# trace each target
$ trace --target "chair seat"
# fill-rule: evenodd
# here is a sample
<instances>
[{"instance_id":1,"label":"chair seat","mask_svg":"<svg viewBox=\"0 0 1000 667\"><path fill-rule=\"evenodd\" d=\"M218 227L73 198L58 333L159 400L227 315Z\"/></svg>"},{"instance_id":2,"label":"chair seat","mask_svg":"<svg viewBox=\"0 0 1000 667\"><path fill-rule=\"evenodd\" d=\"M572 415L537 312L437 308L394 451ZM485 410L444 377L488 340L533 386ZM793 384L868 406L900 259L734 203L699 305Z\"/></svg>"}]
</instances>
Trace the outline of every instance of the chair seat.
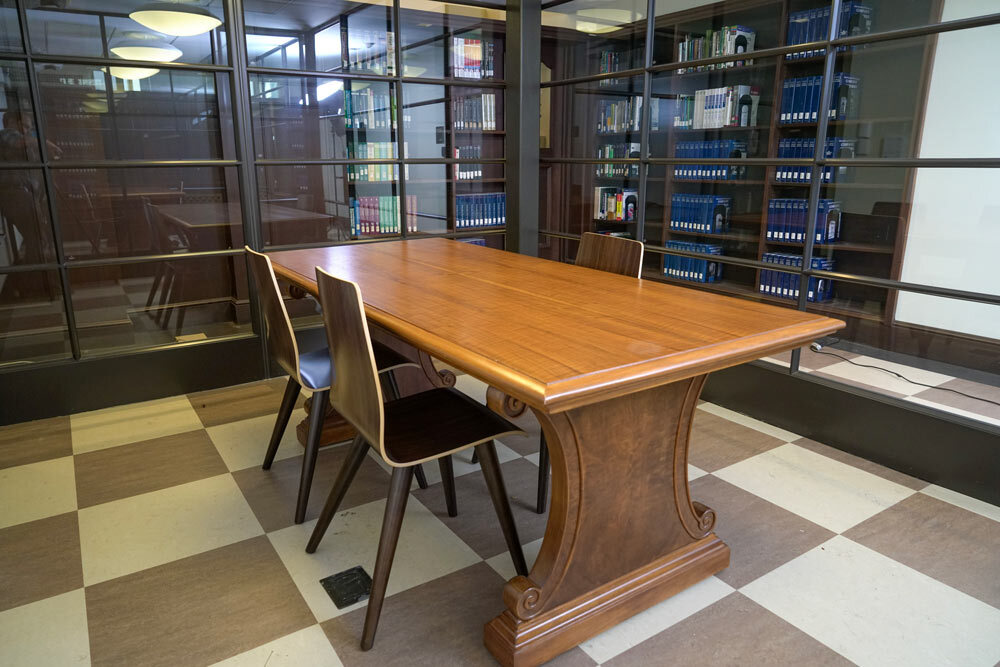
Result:
<instances>
[{"instance_id":1,"label":"chair seat","mask_svg":"<svg viewBox=\"0 0 1000 667\"><path fill-rule=\"evenodd\" d=\"M328 389L332 385L331 364L328 348L324 347L320 349L300 354L299 358L300 372L301 377L306 387L312 390ZM406 366L416 366L417 364L387 346L377 343L373 343L376 366L380 373Z\"/></svg>"},{"instance_id":2,"label":"chair seat","mask_svg":"<svg viewBox=\"0 0 1000 667\"><path fill-rule=\"evenodd\" d=\"M384 442L386 453L393 463L409 465L440 457L507 434L525 434L518 427L468 396L452 388L437 388L390 402L385 405L385 421Z\"/></svg>"}]
</instances>

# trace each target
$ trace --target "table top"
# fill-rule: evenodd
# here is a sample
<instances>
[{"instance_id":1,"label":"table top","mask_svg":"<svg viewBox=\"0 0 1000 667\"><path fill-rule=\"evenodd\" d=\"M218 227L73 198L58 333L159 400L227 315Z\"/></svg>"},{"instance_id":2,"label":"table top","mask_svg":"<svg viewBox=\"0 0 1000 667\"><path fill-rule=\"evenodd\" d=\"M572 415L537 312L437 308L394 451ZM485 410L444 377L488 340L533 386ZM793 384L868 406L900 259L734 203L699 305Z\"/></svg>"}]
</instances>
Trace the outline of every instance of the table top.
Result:
<instances>
[{"instance_id":1,"label":"table top","mask_svg":"<svg viewBox=\"0 0 1000 667\"><path fill-rule=\"evenodd\" d=\"M203 202L201 203L171 204L157 206L161 215L175 223L189 228L226 227L236 224L242 224L242 209L237 202ZM290 222L328 221L334 217L326 214L273 204L264 203L260 205L261 220L263 224Z\"/></svg>"},{"instance_id":2,"label":"table top","mask_svg":"<svg viewBox=\"0 0 1000 667\"><path fill-rule=\"evenodd\" d=\"M808 343L845 326L839 320L757 302L613 274L445 239L421 239L275 252L270 254L277 274L316 295L315 266L360 285L368 318L406 341L523 401L553 413L732 366Z\"/></svg>"}]
</instances>

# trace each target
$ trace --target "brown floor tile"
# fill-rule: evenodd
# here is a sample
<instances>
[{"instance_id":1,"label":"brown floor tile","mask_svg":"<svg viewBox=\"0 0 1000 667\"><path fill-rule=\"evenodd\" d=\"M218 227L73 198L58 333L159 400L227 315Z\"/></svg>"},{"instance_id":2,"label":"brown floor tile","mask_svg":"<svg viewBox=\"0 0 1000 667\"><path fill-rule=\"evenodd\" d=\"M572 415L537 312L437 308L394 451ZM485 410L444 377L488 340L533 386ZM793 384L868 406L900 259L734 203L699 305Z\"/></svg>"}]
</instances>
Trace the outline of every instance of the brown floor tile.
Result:
<instances>
[{"instance_id":1,"label":"brown floor tile","mask_svg":"<svg viewBox=\"0 0 1000 667\"><path fill-rule=\"evenodd\" d=\"M87 614L93 665L204 665L226 658L314 624L315 620L267 538L262 536L86 588Z\"/></svg>"},{"instance_id":2,"label":"brown floor tile","mask_svg":"<svg viewBox=\"0 0 1000 667\"><path fill-rule=\"evenodd\" d=\"M855 387L875 393L903 400L907 398L902 394L895 392L873 385L836 375L831 375L820 370L818 371L811 371L813 375L835 382Z\"/></svg>"},{"instance_id":3,"label":"brown floor tile","mask_svg":"<svg viewBox=\"0 0 1000 667\"><path fill-rule=\"evenodd\" d=\"M717 519L715 531L731 548L731 562L729 567L718 574L719 578L735 588L739 588L802 554L834 536L834 533L807 520L713 476L704 476L691 483L692 497L715 510Z\"/></svg>"},{"instance_id":4,"label":"brown floor tile","mask_svg":"<svg viewBox=\"0 0 1000 667\"><path fill-rule=\"evenodd\" d=\"M22 465L72 455L72 446L70 420L69 416L65 416L0 427L0 469Z\"/></svg>"},{"instance_id":5,"label":"brown floor tile","mask_svg":"<svg viewBox=\"0 0 1000 667\"><path fill-rule=\"evenodd\" d=\"M827 348L819 353L814 352L807 346L801 348L800 362L800 368L804 368L814 370L819 370L845 360L843 358L850 359L854 359L859 356L857 354L833 348ZM831 353L823 353L827 351Z\"/></svg>"},{"instance_id":6,"label":"brown floor tile","mask_svg":"<svg viewBox=\"0 0 1000 667\"><path fill-rule=\"evenodd\" d=\"M455 478L458 509L458 517L448 517L441 483L435 484L424 490L416 490L411 493L426 506L481 557L488 558L508 551L482 473L478 471ZM538 467L525 459L516 459L501 466L507 491L521 543L526 543L543 537L548 514L538 515L534 510L536 500Z\"/></svg>"},{"instance_id":7,"label":"brown floor tile","mask_svg":"<svg viewBox=\"0 0 1000 667\"><path fill-rule=\"evenodd\" d=\"M802 438L792 443L809 450L904 486L916 490L920 490L928 486L927 482L860 457L806 438Z\"/></svg>"},{"instance_id":8,"label":"brown floor tile","mask_svg":"<svg viewBox=\"0 0 1000 667\"><path fill-rule=\"evenodd\" d=\"M734 592L721 600L676 624L603 664L616 667L671 664L685 666L806 665L813 667L824 665L854 665L850 661L739 593Z\"/></svg>"},{"instance_id":9,"label":"brown floor tile","mask_svg":"<svg viewBox=\"0 0 1000 667\"><path fill-rule=\"evenodd\" d=\"M483 645L483 626L503 610L501 595L504 580L485 563L479 563L387 598L384 604L373 650L362 652L359 647L366 607L328 621L321 625L345 666L350 667L369 665L386 666L400 665L475 666L491 667L497 664ZM596 665L579 647L549 663L553 665Z\"/></svg>"},{"instance_id":10,"label":"brown floor tile","mask_svg":"<svg viewBox=\"0 0 1000 667\"><path fill-rule=\"evenodd\" d=\"M526 435L522 436L517 435L504 437L501 442L519 454L523 456L538 452L541 432L539 423L531 412L526 410L526 413L516 419L512 420L519 428L525 431Z\"/></svg>"},{"instance_id":11,"label":"brown floor tile","mask_svg":"<svg viewBox=\"0 0 1000 667\"><path fill-rule=\"evenodd\" d=\"M188 394L191 404L205 427L276 413L280 406L284 384L276 388L272 381L264 381ZM286 377L281 379L287 381Z\"/></svg>"},{"instance_id":12,"label":"brown floor tile","mask_svg":"<svg viewBox=\"0 0 1000 667\"><path fill-rule=\"evenodd\" d=\"M1000 419L1000 406L935 388L936 389L927 389L916 394L915 397L996 419ZM939 386L962 392L974 396L978 396L996 402L1000 402L1000 387L996 387L962 379L952 379Z\"/></svg>"},{"instance_id":13,"label":"brown floor tile","mask_svg":"<svg viewBox=\"0 0 1000 667\"><path fill-rule=\"evenodd\" d=\"M293 525L303 457L298 456L274 462L269 472L256 467L234 472L233 476L264 530L269 532ZM318 517L350 448L348 444L324 448L320 450L313 479L306 517L306 521ZM341 506L340 511L386 497L390 476L371 457L366 457Z\"/></svg>"},{"instance_id":14,"label":"brown floor tile","mask_svg":"<svg viewBox=\"0 0 1000 667\"><path fill-rule=\"evenodd\" d=\"M82 508L170 487L226 473L228 469L205 430L198 430L76 455L74 459L78 506Z\"/></svg>"},{"instance_id":15,"label":"brown floor tile","mask_svg":"<svg viewBox=\"0 0 1000 667\"><path fill-rule=\"evenodd\" d=\"M784 444L782 440L702 410L696 410L695 419L689 446L688 462L709 473Z\"/></svg>"},{"instance_id":16,"label":"brown floor tile","mask_svg":"<svg viewBox=\"0 0 1000 667\"><path fill-rule=\"evenodd\" d=\"M1000 523L923 494L917 493L844 533L846 537L996 607L1000 607Z\"/></svg>"},{"instance_id":17,"label":"brown floor tile","mask_svg":"<svg viewBox=\"0 0 1000 667\"><path fill-rule=\"evenodd\" d=\"M0 530L0 612L22 605L80 588L83 584L78 521L76 512L71 512L21 524Z\"/></svg>"}]
</instances>

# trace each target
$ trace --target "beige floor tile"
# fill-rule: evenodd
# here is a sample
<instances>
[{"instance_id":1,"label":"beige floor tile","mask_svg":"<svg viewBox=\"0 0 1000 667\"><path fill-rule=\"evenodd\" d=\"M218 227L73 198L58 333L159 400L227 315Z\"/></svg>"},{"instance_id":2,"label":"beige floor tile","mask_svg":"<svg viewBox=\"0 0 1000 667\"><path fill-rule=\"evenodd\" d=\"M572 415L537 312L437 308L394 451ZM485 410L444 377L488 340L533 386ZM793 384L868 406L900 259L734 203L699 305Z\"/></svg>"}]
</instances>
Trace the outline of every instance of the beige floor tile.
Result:
<instances>
[{"instance_id":1,"label":"beige floor tile","mask_svg":"<svg viewBox=\"0 0 1000 667\"><path fill-rule=\"evenodd\" d=\"M0 469L73 455L70 429L70 418L65 416L0 427Z\"/></svg>"},{"instance_id":2,"label":"beige floor tile","mask_svg":"<svg viewBox=\"0 0 1000 667\"><path fill-rule=\"evenodd\" d=\"M516 576L516 572L508 550L486 560L486 563L496 571L506 581L508 581ZM543 541L541 538L522 544L522 549L529 572L536 560Z\"/></svg>"},{"instance_id":3,"label":"beige floor tile","mask_svg":"<svg viewBox=\"0 0 1000 667\"><path fill-rule=\"evenodd\" d=\"M213 667L260 667L264 664L268 667L341 667L342 663L319 624L313 625L217 663Z\"/></svg>"},{"instance_id":4,"label":"beige floor tile","mask_svg":"<svg viewBox=\"0 0 1000 667\"><path fill-rule=\"evenodd\" d=\"M91 411L71 416L73 451L77 454L134 442L201 429L202 423L185 395Z\"/></svg>"},{"instance_id":5,"label":"beige floor tile","mask_svg":"<svg viewBox=\"0 0 1000 667\"><path fill-rule=\"evenodd\" d=\"M255 647L314 625L315 621L267 539L257 537L86 588L87 606L94 665L132 665L151 666L205 665L243 653ZM264 665L267 659L265 655L257 664Z\"/></svg>"},{"instance_id":6,"label":"beige floor tile","mask_svg":"<svg viewBox=\"0 0 1000 667\"><path fill-rule=\"evenodd\" d=\"M231 472L261 466L275 425L276 413L263 416L240 420L206 428L206 431ZM305 410L299 409L292 412L274 459L277 461L303 454L303 448L296 438L296 425L306 417Z\"/></svg>"},{"instance_id":7,"label":"beige floor tile","mask_svg":"<svg viewBox=\"0 0 1000 667\"><path fill-rule=\"evenodd\" d=\"M77 503L72 456L59 458L0 470L0 529L14 525L72 511L77 508Z\"/></svg>"},{"instance_id":8,"label":"beige floor tile","mask_svg":"<svg viewBox=\"0 0 1000 667\"><path fill-rule=\"evenodd\" d=\"M849 453L803 437L793 443L808 450L883 478L898 484L917 490L927 487L929 483L917 478Z\"/></svg>"},{"instance_id":9,"label":"beige floor tile","mask_svg":"<svg viewBox=\"0 0 1000 667\"><path fill-rule=\"evenodd\" d=\"M924 391L926 387L908 382L893 374L897 373L913 381L928 385L937 386L954 379L950 376L866 356L856 356L852 363L845 361L822 368L824 375L874 387L887 392L908 396ZM865 364L865 368L855 364ZM872 366L877 368L867 368Z\"/></svg>"},{"instance_id":10,"label":"beige floor tile","mask_svg":"<svg viewBox=\"0 0 1000 667\"><path fill-rule=\"evenodd\" d=\"M78 526L76 512L70 512L51 517L0 529L0 612L5 610L83 587Z\"/></svg>"},{"instance_id":11,"label":"beige floor tile","mask_svg":"<svg viewBox=\"0 0 1000 667\"><path fill-rule=\"evenodd\" d=\"M913 396L994 419L1000 421L1000 405L995 404L1000 402L1000 387L992 386L962 379L953 379L939 385L940 389L926 389ZM961 392L969 396L963 396L954 392ZM987 400L978 400L972 396L982 398ZM945 387L954 391L944 391Z\"/></svg>"},{"instance_id":12,"label":"beige floor tile","mask_svg":"<svg viewBox=\"0 0 1000 667\"><path fill-rule=\"evenodd\" d=\"M263 533L260 526L231 475L226 474L79 510L79 516L84 579L87 586L223 546Z\"/></svg>"},{"instance_id":13,"label":"beige floor tile","mask_svg":"<svg viewBox=\"0 0 1000 667\"><path fill-rule=\"evenodd\" d=\"M84 666L91 665L86 608L83 588L12 609L0 613L0 661L5 667Z\"/></svg>"},{"instance_id":14,"label":"beige floor tile","mask_svg":"<svg viewBox=\"0 0 1000 667\"><path fill-rule=\"evenodd\" d=\"M315 554L306 554L305 547L314 527L315 520L274 532L268 535L317 619L323 621L364 606L364 601L339 611L318 581L324 578L361 564L369 574L373 572L386 501L379 500L341 512L335 517ZM422 505L411 498L408 502L387 591L391 595L427 582L470 565L481 559Z\"/></svg>"}]
</instances>

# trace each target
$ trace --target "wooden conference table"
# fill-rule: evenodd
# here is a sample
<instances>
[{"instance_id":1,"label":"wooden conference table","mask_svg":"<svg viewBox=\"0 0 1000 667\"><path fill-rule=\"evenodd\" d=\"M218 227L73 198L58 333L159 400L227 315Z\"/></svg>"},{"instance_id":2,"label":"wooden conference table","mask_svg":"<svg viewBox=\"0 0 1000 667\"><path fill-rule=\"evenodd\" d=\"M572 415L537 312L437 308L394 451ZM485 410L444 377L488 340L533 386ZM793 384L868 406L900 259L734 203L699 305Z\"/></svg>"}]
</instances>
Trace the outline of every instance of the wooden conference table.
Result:
<instances>
[{"instance_id":1,"label":"wooden conference table","mask_svg":"<svg viewBox=\"0 0 1000 667\"><path fill-rule=\"evenodd\" d=\"M695 408L707 373L799 346L842 328L843 322L794 310L632 278L443 239L430 239L277 252L270 255L278 275L315 295L315 266L360 284L369 321L420 350L490 384L490 406L514 417L525 405L537 415L549 444L552 469L552 503L542 547L529 576L510 579L503 590L504 611L485 626L485 645L503 665L537 665L728 566L730 550L712 531L716 519L713 510L690 499L686 468L688 441ZM440 385L455 378L431 372L431 380Z\"/></svg>"}]
</instances>

